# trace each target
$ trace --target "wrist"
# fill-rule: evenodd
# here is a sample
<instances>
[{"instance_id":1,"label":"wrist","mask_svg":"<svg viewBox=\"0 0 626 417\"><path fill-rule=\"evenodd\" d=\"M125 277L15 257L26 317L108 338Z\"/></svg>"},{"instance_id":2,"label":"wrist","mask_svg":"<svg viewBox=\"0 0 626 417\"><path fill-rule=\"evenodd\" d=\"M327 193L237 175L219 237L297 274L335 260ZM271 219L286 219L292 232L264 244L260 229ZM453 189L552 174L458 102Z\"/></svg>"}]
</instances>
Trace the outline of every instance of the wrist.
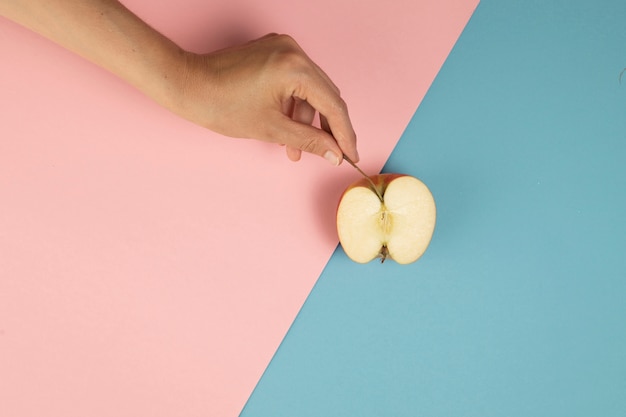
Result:
<instances>
[{"instance_id":1,"label":"wrist","mask_svg":"<svg viewBox=\"0 0 626 417\"><path fill-rule=\"evenodd\" d=\"M142 92L159 104L176 113L178 113L184 101L184 90L187 83L189 62L191 53L184 50L165 39L162 45L156 48L151 49L153 55L146 60L145 73L138 75L135 85Z\"/></svg>"},{"instance_id":2,"label":"wrist","mask_svg":"<svg viewBox=\"0 0 626 417\"><path fill-rule=\"evenodd\" d=\"M178 48L168 53L169 57L156 67L161 69L161 73L156 76L158 89L157 93L153 98L175 114L196 124L215 131L220 131L217 121L216 109L220 108L219 97L223 95L218 90L220 71L213 65L209 56L194 53Z\"/></svg>"}]
</instances>

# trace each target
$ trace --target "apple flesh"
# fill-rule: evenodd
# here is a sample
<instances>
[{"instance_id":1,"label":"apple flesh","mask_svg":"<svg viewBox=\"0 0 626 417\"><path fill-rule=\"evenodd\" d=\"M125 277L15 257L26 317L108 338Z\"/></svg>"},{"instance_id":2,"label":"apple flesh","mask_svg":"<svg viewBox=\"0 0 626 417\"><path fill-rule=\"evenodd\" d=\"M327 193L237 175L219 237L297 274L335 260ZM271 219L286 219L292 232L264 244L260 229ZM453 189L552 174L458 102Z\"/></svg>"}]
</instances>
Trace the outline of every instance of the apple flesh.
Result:
<instances>
[{"instance_id":1,"label":"apple flesh","mask_svg":"<svg viewBox=\"0 0 626 417\"><path fill-rule=\"evenodd\" d=\"M371 177L371 183L366 177L348 186L342 195L337 210L337 229L340 242L347 256L357 263L366 263L380 257L382 262L389 257L400 264L409 264L420 258L426 250L432 238L436 221L436 208L434 199L428 187L417 178L402 174L380 174Z\"/></svg>"}]
</instances>

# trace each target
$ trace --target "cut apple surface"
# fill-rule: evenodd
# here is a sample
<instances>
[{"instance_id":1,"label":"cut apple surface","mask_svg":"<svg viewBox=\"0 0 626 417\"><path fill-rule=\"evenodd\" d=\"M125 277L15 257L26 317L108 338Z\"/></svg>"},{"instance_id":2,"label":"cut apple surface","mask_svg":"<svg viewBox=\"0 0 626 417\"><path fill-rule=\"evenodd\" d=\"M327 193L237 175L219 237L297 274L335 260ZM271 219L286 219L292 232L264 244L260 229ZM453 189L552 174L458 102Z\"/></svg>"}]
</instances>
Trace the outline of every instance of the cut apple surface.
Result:
<instances>
[{"instance_id":1,"label":"cut apple surface","mask_svg":"<svg viewBox=\"0 0 626 417\"><path fill-rule=\"evenodd\" d=\"M349 186L344 192L337 208L337 229L340 242L347 256L358 263L366 263L376 258L384 259L389 258L401 264L412 263L421 257L430 243L436 223L436 208L433 196L427 186L415 177L402 174L379 174L371 178L371 183L366 177Z\"/></svg>"}]
</instances>

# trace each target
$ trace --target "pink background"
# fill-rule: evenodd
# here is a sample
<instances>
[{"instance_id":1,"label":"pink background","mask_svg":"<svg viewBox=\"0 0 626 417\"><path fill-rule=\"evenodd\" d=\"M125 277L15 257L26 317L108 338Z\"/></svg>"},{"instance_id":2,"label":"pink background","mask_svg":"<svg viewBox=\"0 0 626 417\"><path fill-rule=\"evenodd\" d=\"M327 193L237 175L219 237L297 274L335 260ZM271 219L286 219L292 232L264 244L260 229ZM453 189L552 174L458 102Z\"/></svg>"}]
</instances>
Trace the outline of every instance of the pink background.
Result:
<instances>
[{"instance_id":1,"label":"pink background","mask_svg":"<svg viewBox=\"0 0 626 417\"><path fill-rule=\"evenodd\" d=\"M7 416L234 416L241 410L337 244L333 215L341 191L358 176L347 164L335 169L320 158L307 155L297 165L287 160L281 147L257 142L225 138L176 118L109 74L7 20L0 20L0 86L2 111L0 137L0 415ZM477 4L477 0L419 0L387 2L323 1L312 3L240 0L213 5L203 0L156 2L133 0L124 4L184 47L202 52L275 32L291 34L341 88L358 135L362 169L379 172Z\"/></svg>"}]
</instances>

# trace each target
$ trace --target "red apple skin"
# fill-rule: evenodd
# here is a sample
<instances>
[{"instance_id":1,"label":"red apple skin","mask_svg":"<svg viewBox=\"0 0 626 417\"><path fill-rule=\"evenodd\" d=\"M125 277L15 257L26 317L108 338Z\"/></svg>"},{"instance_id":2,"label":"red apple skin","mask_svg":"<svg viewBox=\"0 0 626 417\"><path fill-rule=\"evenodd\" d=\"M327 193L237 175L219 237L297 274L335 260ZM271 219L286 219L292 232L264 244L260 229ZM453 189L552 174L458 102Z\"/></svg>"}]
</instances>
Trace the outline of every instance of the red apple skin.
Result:
<instances>
[{"instance_id":1,"label":"red apple skin","mask_svg":"<svg viewBox=\"0 0 626 417\"><path fill-rule=\"evenodd\" d=\"M362 178L349 185L344 191L339 199L336 210L336 217L338 212L341 202L345 194L352 189L358 187L363 187L374 190L372 183L376 187L378 195L383 197L387 186L394 180L401 177L411 176L407 174L397 173L384 173L370 176L371 182L366 178ZM382 264L389 256L387 248L383 246L378 256L381 260Z\"/></svg>"}]
</instances>

